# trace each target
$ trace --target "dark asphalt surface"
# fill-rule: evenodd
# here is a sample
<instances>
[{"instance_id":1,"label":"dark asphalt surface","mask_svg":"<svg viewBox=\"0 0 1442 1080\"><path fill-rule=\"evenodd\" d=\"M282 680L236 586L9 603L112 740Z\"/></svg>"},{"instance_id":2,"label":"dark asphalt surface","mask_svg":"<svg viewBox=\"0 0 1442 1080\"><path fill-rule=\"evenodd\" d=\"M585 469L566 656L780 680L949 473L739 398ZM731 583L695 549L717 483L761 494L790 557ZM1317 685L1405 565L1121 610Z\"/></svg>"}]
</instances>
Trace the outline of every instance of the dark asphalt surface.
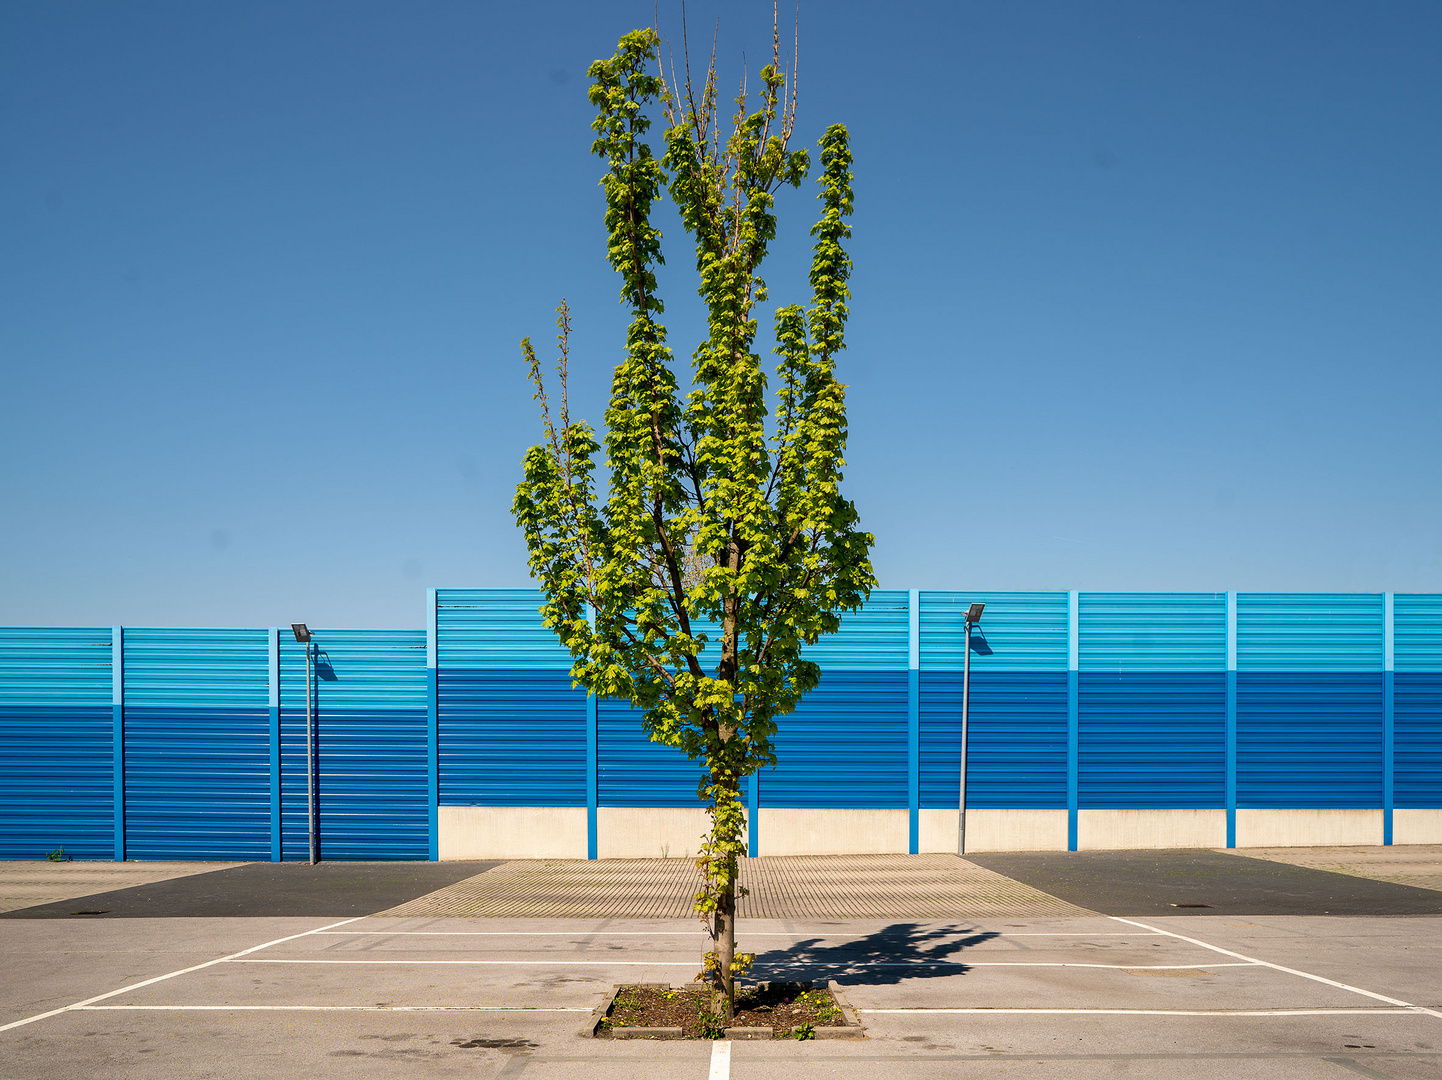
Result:
<instances>
[{"instance_id":1,"label":"dark asphalt surface","mask_svg":"<svg viewBox=\"0 0 1442 1080\"><path fill-rule=\"evenodd\" d=\"M463 862L408 862L254 863L1 913L0 919L220 917L343 917L372 915L497 866L498 862Z\"/></svg>"},{"instance_id":2,"label":"dark asphalt surface","mask_svg":"<svg viewBox=\"0 0 1442 1080\"><path fill-rule=\"evenodd\" d=\"M1206 850L1039 852L968 854L967 860L1062 899L1107 915L1131 916L1196 915L1297 915L1376 916L1442 914L1442 892Z\"/></svg>"}]
</instances>

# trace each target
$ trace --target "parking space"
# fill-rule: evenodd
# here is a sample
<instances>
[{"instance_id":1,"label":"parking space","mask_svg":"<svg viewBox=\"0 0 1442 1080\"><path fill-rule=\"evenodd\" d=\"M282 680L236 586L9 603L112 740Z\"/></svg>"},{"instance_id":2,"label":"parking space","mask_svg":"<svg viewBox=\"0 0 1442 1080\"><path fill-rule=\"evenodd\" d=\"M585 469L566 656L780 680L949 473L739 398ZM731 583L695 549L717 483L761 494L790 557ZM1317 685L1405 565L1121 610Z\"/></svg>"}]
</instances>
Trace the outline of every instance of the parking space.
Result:
<instances>
[{"instance_id":1,"label":"parking space","mask_svg":"<svg viewBox=\"0 0 1442 1080\"><path fill-rule=\"evenodd\" d=\"M690 982L708 940L695 920L647 918L488 918L382 914L333 918L10 919L1 925L10 979L0 984L0 1076L7 1080L128 1077L321 1077L482 1076L575 1078L724 1077L1057 1077L1095 1074L1163 1078L1372 1076L1400 1080L1442 1074L1442 916L1192 915L1151 916L990 914L983 918L752 918L741 922L741 945L757 953L756 976L838 980L869 1030L864 1042L667 1043L582 1039L577 1031L606 991L617 982Z\"/></svg>"},{"instance_id":2,"label":"parking space","mask_svg":"<svg viewBox=\"0 0 1442 1080\"><path fill-rule=\"evenodd\" d=\"M860 1011L870 1036L864 1044L735 1044L726 1067L735 1077L909 1075L920 1066L936 1076L1071 1076L1084 1061L1115 1075L1210 1076L1246 1061L1246 1076L1316 1076L1318 1067L1368 1076L1425 1076L1442 1067L1442 1020L1435 973L1442 919L1176 918L1151 923L1100 916L968 923L755 920L742 926L743 945L758 952L758 975L837 978ZM142 1064L148 1076L323 1076L343 1059L352 1076L396 1076L423 1062L428 1074L581 1077L654 1075L710 1077L713 1064L706 1044L628 1044L581 1040L575 1032L607 988L620 981L689 982L706 939L693 923L671 920L492 920L373 917L289 927L275 938L90 994L51 1015L0 1033L10 1044L5 1077L126 1076ZM203 941L235 940L231 920L176 920L175 935L151 942L150 956L194 960ZM109 928L92 922L79 930L85 936Z\"/></svg>"}]
</instances>

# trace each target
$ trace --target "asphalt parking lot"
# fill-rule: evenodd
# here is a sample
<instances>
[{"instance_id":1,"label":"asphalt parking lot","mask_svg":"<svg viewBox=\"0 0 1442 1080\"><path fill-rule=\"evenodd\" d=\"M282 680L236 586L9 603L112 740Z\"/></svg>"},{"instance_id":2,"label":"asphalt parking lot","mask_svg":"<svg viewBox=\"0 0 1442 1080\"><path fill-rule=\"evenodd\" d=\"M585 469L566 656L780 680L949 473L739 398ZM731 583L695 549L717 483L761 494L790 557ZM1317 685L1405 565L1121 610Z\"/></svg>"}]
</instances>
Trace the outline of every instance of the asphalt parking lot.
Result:
<instances>
[{"instance_id":1,"label":"asphalt parking lot","mask_svg":"<svg viewBox=\"0 0 1442 1080\"><path fill-rule=\"evenodd\" d=\"M1346 883L1275 875L1272 863L1222 854L1211 895L1226 908L1173 908L1170 914L1133 913L1150 890L1169 894L1199 875L1196 852L1056 855L1048 867L1016 870L1018 906L1034 912L1040 882L1049 873L1071 915L1010 915L996 906L1002 855L957 863L957 875L990 905L982 917L967 916L963 893L954 918L817 918L798 900L794 917L743 919L742 944L758 953L758 975L838 979L861 1014L869 1036L862 1042L666 1042L585 1040L576 1033L605 991L616 982L688 982L706 940L692 920L669 918L524 918L355 913L423 910L499 868L407 863L383 868L233 868L57 902L84 915L15 911L0 920L0 948L8 976L0 986L0 1076L7 1078L424 1076L602 1078L613 1077L1072 1077L1435 1077L1442 1072L1442 912L1387 912L1442 900L1442 892L1357 877ZM185 880L197 904L225 896L251 914L185 915ZM336 917L308 912L343 877L351 911ZM1134 868L1112 899L1094 890L1108 860ZM1374 885L1373 911L1328 914L1340 895L1363 908ZM1314 882L1282 913L1272 910L1304 881ZM164 891L163 906L139 898L146 889ZM266 882L291 874L265 904Z\"/></svg>"}]
</instances>

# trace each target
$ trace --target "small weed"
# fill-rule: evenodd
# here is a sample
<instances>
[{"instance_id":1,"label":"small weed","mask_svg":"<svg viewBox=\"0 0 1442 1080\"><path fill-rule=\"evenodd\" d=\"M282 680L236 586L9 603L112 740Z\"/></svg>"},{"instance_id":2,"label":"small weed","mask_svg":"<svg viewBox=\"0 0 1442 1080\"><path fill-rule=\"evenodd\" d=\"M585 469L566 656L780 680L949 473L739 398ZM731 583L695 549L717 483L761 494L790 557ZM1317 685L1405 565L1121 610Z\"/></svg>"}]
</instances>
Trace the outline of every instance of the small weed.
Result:
<instances>
[{"instance_id":1,"label":"small weed","mask_svg":"<svg viewBox=\"0 0 1442 1080\"><path fill-rule=\"evenodd\" d=\"M703 1006L698 1011L698 1015L701 1037L714 1040L725 1038L725 1024L721 1015Z\"/></svg>"},{"instance_id":2,"label":"small weed","mask_svg":"<svg viewBox=\"0 0 1442 1080\"><path fill-rule=\"evenodd\" d=\"M46 858L52 862L56 862L73 861L73 857L67 857L62 846L55 850L47 853Z\"/></svg>"},{"instance_id":3,"label":"small weed","mask_svg":"<svg viewBox=\"0 0 1442 1080\"><path fill-rule=\"evenodd\" d=\"M803 1023L792 1028L787 1032L786 1037L800 1041L815 1040L815 1027L813 1023Z\"/></svg>"}]
</instances>

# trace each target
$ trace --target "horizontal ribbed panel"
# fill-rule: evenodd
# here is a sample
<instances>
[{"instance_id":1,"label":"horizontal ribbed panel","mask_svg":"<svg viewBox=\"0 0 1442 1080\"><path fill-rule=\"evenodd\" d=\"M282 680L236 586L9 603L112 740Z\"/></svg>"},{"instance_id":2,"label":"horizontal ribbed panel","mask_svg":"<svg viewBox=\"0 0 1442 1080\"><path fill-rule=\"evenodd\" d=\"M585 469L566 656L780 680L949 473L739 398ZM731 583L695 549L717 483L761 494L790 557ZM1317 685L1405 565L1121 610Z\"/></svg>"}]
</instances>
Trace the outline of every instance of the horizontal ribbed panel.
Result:
<instances>
[{"instance_id":1,"label":"horizontal ribbed panel","mask_svg":"<svg viewBox=\"0 0 1442 1080\"><path fill-rule=\"evenodd\" d=\"M1250 808L1378 808L1382 806L1383 677L1381 673L1242 672L1237 675L1237 805Z\"/></svg>"},{"instance_id":2,"label":"horizontal ribbed panel","mask_svg":"<svg viewBox=\"0 0 1442 1080\"><path fill-rule=\"evenodd\" d=\"M1396 671L1431 672L1442 672L1442 594L1395 594L1394 599L1394 667Z\"/></svg>"},{"instance_id":3,"label":"horizontal ribbed panel","mask_svg":"<svg viewBox=\"0 0 1442 1080\"><path fill-rule=\"evenodd\" d=\"M37 859L59 848L74 858L112 858L114 849L111 630L107 628L0 628L0 858Z\"/></svg>"},{"instance_id":4,"label":"horizontal ribbed panel","mask_svg":"<svg viewBox=\"0 0 1442 1080\"><path fill-rule=\"evenodd\" d=\"M442 666L438 671L438 716L440 768L440 803L446 805L534 806L586 806L586 693L573 687L567 671L471 669Z\"/></svg>"},{"instance_id":5,"label":"horizontal ribbed panel","mask_svg":"<svg viewBox=\"0 0 1442 1080\"><path fill-rule=\"evenodd\" d=\"M818 689L806 696L793 714L779 718L775 745L779 766L761 773L760 805L768 807L863 808L903 808L907 806L907 771L908 671L825 671Z\"/></svg>"},{"instance_id":6,"label":"horizontal ribbed panel","mask_svg":"<svg viewBox=\"0 0 1442 1080\"><path fill-rule=\"evenodd\" d=\"M826 636L805 651L806 658L827 669L852 671L861 670L907 670L909 658L909 593L903 590L875 590L859 611L841 613L841 629L835 634Z\"/></svg>"},{"instance_id":7,"label":"horizontal ribbed panel","mask_svg":"<svg viewBox=\"0 0 1442 1080\"><path fill-rule=\"evenodd\" d=\"M971 603L985 603L982 619L973 635L973 670L1031 672L1067 670L1068 618L1068 595L1064 592L952 592L924 591L920 593L920 665L922 670L963 670L964 616Z\"/></svg>"},{"instance_id":8,"label":"horizontal ribbed panel","mask_svg":"<svg viewBox=\"0 0 1442 1080\"><path fill-rule=\"evenodd\" d=\"M437 614L438 661L441 666L474 669L569 671L573 662L569 652L561 646L554 632L544 626L539 611L543 599L539 589L445 589L437 591Z\"/></svg>"},{"instance_id":9,"label":"horizontal ribbed panel","mask_svg":"<svg viewBox=\"0 0 1442 1080\"><path fill-rule=\"evenodd\" d=\"M693 807L698 805L698 783L702 772L700 763L690 761L678 750L649 740L643 731L640 711L623 702L604 699L598 702L598 805L620 807Z\"/></svg>"},{"instance_id":10,"label":"horizontal ribbed panel","mask_svg":"<svg viewBox=\"0 0 1442 1080\"><path fill-rule=\"evenodd\" d=\"M312 683L315 739L318 857L331 860L427 859L429 855L428 696L425 631L399 630L314 630L315 666ZM287 631L282 635L280 676L283 849L284 859L306 859L309 845L306 793L306 683L305 648Z\"/></svg>"},{"instance_id":11,"label":"horizontal ribbed panel","mask_svg":"<svg viewBox=\"0 0 1442 1080\"><path fill-rule=\"evenodd\" d=\"M140 859L268 859L270 855L270 776L268 634L263 630L125 630L126 839L127 856Z\"/></svg>"},{"instance_id":12,"label":"horizontal ribbed panel","mask_svg":"<svg viewBox=\"0 0 1442 1080\"><path fill-rule=\"evenodd\" d=\"M1225 758L1226 672L1081 672L1079 676L1078 806L1087 809L1168 808L1219 808L1225 806Z\"/></svg>"},{"instance_id":13,"label":"horizontal ribbed panel","mask_svg":"<svg viewBox=\"0 0 1442 1080\"><path fill-rule=\"evenodd\" d=\"M1060 809L1066 808L1067 720L1067 677L1065 671L993 672L972 670L969 717L968 807L977 808L1027 808ZM923 670L920 674L920 805L925 808L954 808L958 806L963 675L959 672Z\"/></svg>"},{"instance_id":14,"label":"horizontal ribbed panel","mask_svg":"<svg viewBox=\"0 0 1442 1080\"><path fill-rule=\"evenodd\" d=\"M1227 658L1226 593L1080 593L1079 598L1079 667L1080 671L1145 672L1225 671Z\"/></svg>"},{"instance_id":15,"label":"horizontal ribbed panel","mask_svg":"<svg viewBox=\"0 0 1442 1080\"><path fill-rule=\"evenodd\" d=\"M1237 599L1238 671L1318 672L1381 671L1383 664L1383 596L1379 594L1356 594L1240 593Z\"/></svg>"},{"instance_id":16,"label":"horizontal ribbed panel","mask_svg":"<svg viewBox=\"0 0 1442 1080\"><path fill-rule=\"evenodd\" d=\"M1442 809L1442 673L1398 672L1394 678L1394 805L1399 808L1420 809Z\"/></svg>"}]
</instances>

